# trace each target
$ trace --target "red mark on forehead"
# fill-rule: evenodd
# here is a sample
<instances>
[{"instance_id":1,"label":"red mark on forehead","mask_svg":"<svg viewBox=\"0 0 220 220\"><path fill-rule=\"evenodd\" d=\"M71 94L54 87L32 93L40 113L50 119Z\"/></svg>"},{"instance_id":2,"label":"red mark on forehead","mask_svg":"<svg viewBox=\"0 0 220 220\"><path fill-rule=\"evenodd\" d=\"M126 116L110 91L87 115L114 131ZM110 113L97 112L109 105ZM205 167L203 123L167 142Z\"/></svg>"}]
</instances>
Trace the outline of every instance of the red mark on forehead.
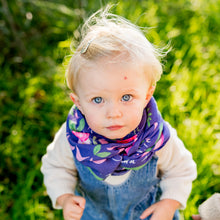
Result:
<instances>
[{"instance_id":1,"label":"red mark on forehead","mask_svg":"<svg viewBox=\"0 0 220 220\"><path fill-rule=\"evenodd\" d=\"M124 80L127 80L127 76L124 76Z\"/></svg>"}]
</instances>

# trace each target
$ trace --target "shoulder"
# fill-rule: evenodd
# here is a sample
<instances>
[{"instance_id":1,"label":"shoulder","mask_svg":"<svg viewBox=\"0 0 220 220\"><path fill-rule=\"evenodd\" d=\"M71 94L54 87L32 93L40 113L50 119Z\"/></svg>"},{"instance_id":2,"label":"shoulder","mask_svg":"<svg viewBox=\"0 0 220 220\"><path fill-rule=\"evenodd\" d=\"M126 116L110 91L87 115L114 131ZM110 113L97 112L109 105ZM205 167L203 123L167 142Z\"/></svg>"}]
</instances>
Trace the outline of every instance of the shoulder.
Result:
<instances>
[{"instance_id":1,"label":"shoulder","mask_svg":"<svg viewBox=\"0 0 220 220\"><path fill-rule=\"evenodd\" d=\"M61 144L61 142L63 146L63 144L68 145L68 141L66 135L66 123L65 121L57 132L54 137L53 143L56 144Z\"/></svg>"},{"instance_id":2,"label":"shoulder","mask_svg":"<svg viewBox=\"0 0 220 220\"><path fill-rule=\"evenodd\" d=\"M180 154L188 154L188 150L185 148L184 144L180 138L178 137L176 129L173 128L170 124L166 122L167 125L169 129L170 133L170 137L166 144L165 144L163 148L156 152L157 157L158 155L158 160L159 164L166 162L166 164L168 160L174 160L179 157Z\"/></svg>"},{"instance_id":3,"label":"shoulder","mask_svg":"<svg viewBox=\"0 0 220 220\"><path fill-rule=\"evenodd\" d=\"M181 147L185 148L183 141L179 138L178 134L176 129L171 126L167 121L166 124L168 126L170 133L170 137L166 144L164 148L166 149L167 148L173 147L177 146L175 147L180 147L181 149Z\"/></svg>"},{"instance_id":4,"label":"shoulder","mask_svg":"<svg viewBox=\"0 0 220 220\"><path fill-rule=\"evenodd\" d=\"M52 154L53 151L53 154L59 154L57 155L64 154L69 154L71 151L71 149L68 142L66 135L66 122L62 124L62 125L55 135L53 141L48 145L47 149L47 153Z\"/></svg>"},{"instance_id":5,"label":"shoulder","mask_svg":"<svg viewBox=\"0 0 220 220\"><path fill-rule=\"evenodd\" d=\"M169 139L163 148L159 150L156 154L158 157L158 166L161 168L169 167L173 166L173 167L177 166L177 164L187 163L189 164L193 161L192 159L192 155L189 151L185 146L182 140L178 137L177 132L169 123L166 124L168 125L170 132L170 137Z\"/></svg>"}]
</instances>

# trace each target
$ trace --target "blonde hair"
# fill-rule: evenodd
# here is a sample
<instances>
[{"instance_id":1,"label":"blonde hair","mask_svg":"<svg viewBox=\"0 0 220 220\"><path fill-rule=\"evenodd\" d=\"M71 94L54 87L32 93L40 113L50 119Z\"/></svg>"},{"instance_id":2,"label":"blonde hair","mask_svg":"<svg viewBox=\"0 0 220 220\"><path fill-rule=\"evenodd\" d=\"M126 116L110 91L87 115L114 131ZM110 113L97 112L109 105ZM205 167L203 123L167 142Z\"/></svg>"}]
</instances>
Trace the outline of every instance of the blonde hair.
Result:
<instances>
[{"instance_id":1,"label":"blonde hair","mask_svg":"<svg viewBox=\"0 0 220 220\"><path fill-rule=\"evenodd\" d=\"M80 71L93 63L103 57L114 57L115 62L121 62L121 60L133 61L134 63L139 64L144 67L144 71L149 75L148 77L152 85L156 83L160 78L162 73L162 66L159 60L160 54L146 38L140 28L123 18L117 15L109 13L109 7L107 7L98 11L89 18L82 27L81 32L82 40L70 60L66 73L67 86L76 94L76 87Z\"/></svg>"}]
</instances>

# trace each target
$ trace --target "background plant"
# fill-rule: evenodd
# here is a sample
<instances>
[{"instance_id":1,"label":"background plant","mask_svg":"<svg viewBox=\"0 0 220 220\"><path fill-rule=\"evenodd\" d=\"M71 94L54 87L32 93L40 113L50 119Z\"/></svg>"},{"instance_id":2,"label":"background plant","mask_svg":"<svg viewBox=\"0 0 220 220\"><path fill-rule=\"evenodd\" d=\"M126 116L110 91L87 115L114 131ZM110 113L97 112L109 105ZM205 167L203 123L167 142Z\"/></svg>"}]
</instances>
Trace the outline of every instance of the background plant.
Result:
<instances>
[{"instance_id":1,"label":"background plant","mask_svg":"<svg viewBox=\"0 0 220 220\"><path fill-rule=\"evenodd\" d=\"M159 83L155 94L161 113L177 130L178 134L192 153L198 167L198 177L194 184L187 208L183 213L186 220L190 219L191 214L196 213L198 205L216 191L220 192L220 113L219 109L220 103L220 63L220 0L206 0L141 0L137 1L129 0L124 1L66 0L34 0L0 0L0 108L0 213L1 219L62 219L61 211L53 211L42 182L43 178L40 172L41 158L56 132L64 121L72 103L68 97L68 91L64 81L64 74L68 56L71 52L69 47L73 37L73 47L80 37L78 27L87 16L108 3L117 3L112 11L123 16L142 27L149 27L146 35L150 41L159 47L163 47L170 44L173 49L164 61L164 75Z\"/></svg>"}]
</instances>

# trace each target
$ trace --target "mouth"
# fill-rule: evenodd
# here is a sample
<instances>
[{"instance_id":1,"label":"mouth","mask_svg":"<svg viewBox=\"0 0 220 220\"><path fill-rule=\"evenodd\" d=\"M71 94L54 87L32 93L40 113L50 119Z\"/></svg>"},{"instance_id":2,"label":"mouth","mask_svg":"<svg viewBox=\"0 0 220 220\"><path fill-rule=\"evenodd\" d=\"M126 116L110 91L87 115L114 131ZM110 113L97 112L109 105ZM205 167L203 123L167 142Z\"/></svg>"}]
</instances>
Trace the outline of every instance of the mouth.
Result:
<instances>
[{"instance_id":1,"label":"mouth","mask_svg":"<svg viewBox=\"0 0 220 220\"><path fill-rule=\"evenodd\" d=\"M124 126L116 125L112 125L114 126L110 126L106 128L111 131L115 131L120 129Z\"/></svg>"}]
</instances>

